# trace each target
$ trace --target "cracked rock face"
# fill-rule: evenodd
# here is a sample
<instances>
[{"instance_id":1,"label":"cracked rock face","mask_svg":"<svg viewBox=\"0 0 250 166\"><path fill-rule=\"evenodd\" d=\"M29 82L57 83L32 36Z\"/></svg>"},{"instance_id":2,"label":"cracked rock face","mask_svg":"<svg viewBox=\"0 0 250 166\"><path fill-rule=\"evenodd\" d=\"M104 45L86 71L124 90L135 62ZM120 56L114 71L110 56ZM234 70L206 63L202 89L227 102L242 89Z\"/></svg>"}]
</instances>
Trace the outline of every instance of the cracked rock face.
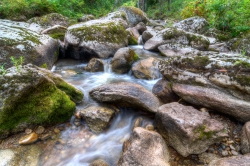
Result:
<instances>
[{"instance_id":1,"label":"cracked rock face","mask_svg":"<svg viewBox=\"0 0 250 166\"><path fill-rule=\"evenodd\" d=\"M185 106L175 102L166 104L159 107L155 117L155 122L160 134L166 138L168 144L174 148L180 154L185 157L191 154L199 154L205 152L208 148L208 146L220 141L228 135L226 130L222 123L214 119L210 118L210 116L201 112L190 106Z\"/></svg>"},{"instance_id":2,"label":"cracked rock face","mask_svg":"<svg viewBox=\"0 0 250 166\"><path fill-rule=\"evenodd\" d=\"M249 102L250 100L250 85L249 83L250 59L237 54L221 54L211 53L206 55L194 56L185 57L185 56L171 58L165 61L161 61L159 64L159 68L164 77L173 82L173 91L182 98L190 103L210 108L232 116L241 121L245 122L250 120Z\"/></svg>"}]
</instances>

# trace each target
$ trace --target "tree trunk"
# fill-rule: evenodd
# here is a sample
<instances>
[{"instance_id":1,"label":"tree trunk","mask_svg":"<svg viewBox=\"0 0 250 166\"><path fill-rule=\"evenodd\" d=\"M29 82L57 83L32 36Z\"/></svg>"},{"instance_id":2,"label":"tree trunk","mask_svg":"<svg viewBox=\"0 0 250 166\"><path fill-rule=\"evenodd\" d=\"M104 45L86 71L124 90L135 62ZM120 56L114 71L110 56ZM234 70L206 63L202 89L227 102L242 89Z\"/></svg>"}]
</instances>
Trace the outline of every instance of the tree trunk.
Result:
<instances>
[{"instance_id":1,"label":"tree trunk","mask_svg":"<svg viewBox=\"0 0 250 166\"><path fill-rule=\"evenodd\" d=\"M168 11L171 11L171 0L168 0Z\"/></svg>"}]
</instances>

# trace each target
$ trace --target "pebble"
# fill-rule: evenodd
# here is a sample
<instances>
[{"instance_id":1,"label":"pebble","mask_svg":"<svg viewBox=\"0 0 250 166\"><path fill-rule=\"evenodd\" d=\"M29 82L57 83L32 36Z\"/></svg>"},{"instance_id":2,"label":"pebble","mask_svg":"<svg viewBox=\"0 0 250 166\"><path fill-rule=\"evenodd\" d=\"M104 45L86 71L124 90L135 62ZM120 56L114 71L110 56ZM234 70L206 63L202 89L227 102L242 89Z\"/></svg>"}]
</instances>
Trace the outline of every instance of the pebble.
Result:
<instances>
[{"instance_id":1,"label":"pebble","mask_svg":"<svg viewBox=\"0 0 250 166\"><path fill-rule=\"evenodd\" d=\"M38 126L38 127L35 131L35 133L40 134L44 133L45 129L43 126Z\"/></svg>"},{"instance_id":2,"label":"pebble","mask_svg":"<svg viewBox=\"0 0 250 166\"><path fill-rule=\"evenodd\" d=\"M81 115L80 111L79 111L75 113L75 117L78 119L81 119Z\"/></svg>"},{"instance_id":3,"label":"pebble","mask_svg":"<svg viewBox=\"0 0 250 166\"><path fill-rule=\"evenodd\" d=\"M227 144L233 144L235 142L231 140L232 141L227 141Z\"/></svg>"},{"instance_id":4,"label":"pebble","mask_svg":"<svg viewBox=\"0 0 250 166\"><path fill-rule=\"evenodd\" d=\"M232 155L237 156L238 154L239 153L234 150L231 150Z\"/></svg>"},{"instance_id":5,"label":"pebble","mask_svg":"<svg viewBox=\"0 0 250 166\"><path fill-rule=\"evenodd\" d=\"M134 128L139 127L141 127L142 123L142 119L143 120L140 116L140 118L137 118L134 123L132 130L134 130Z\"/></svg>"},{"instance_id":6,"label":"pebble","mask_svg":"<svg viewBox=\"0 0 250 166\"><path fill-rule=\"evenodd\" d=\"M231 150L236 150L234 146L232 145L229 146Z\"/></svg>"},{"instance_id":7,"label":"pebble","mask_svg":"<svg viewBox=\"0 0 250 166\"><path fill-rule=\"evenodd\" d=\"M37 141L38 139L38 135L37 134L33 132L33 133L23 136L19 141L19 144L22 145L26 145L31 144Z\"/></svg>"},{"instance_id":8,"label":"pebble","mask_svg":"<svg viewBox=\"0 0 250 166\"><path fill-rule=\"evenodd\" d=\"M146 126L146 129L150 131L154 131L154 126L149 124L149 125Z\"/></svg>"},{"instance_id":9,"label":"pebble","mask_svg":"<svg viewBox=\"0 0 250 166\"><path fill-rule=\"evenodd\" d=\"M31 134L32 132L32 130L30 129L26 129L25 132L25 134Z\"/></svg>"},{"instance_id":10,"label":"pebble","mask_svg":"<svg viewBox=\"0 0 250 166\"><path fill-rule=\"evenodd\" d=\"M51 134L47 134L49 133L43 135L39 138L43 141L44 141L50 138L51 138Z\"/></svg>"},{"instance_id":11,"label":"pebble","mask_svg":"<svg viewBox=\"0 0 250 166\"><path fill-rule=\"evenodd\" d=\"M228 156L228 151L224 150L222 152L222 156L224 157Z\"/></svg>"},{"instance_id":12,"label":"pebble","mask_svg":"<svg viewBox=\"0 0 250 166\"><path fill-rule=\"evenodd\" d=\"M59 134L60 132L61 131L57 128L55 128L54 131L54 133Z\"/></svg>"},{"instance_id":13,"label":"pebble","mask_svg":"<svg viewBox=\"0 0 250 166\"><path fill-rule=\"evenodd\" d=\"M226 148L227 147L223 144L221 144L221 147L224 151Z\"/></svg>"}]
</instances>

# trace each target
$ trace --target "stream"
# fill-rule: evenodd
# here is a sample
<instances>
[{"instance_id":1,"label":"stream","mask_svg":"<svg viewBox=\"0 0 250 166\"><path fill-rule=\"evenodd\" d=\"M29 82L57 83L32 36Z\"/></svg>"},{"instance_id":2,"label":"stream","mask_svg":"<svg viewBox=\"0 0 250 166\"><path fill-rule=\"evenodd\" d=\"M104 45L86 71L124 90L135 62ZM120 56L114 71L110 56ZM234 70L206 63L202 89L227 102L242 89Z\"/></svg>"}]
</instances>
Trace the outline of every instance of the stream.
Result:
<instances>
[{"instance_id":1,"label":"stream","mask_svg":"<svg viewBox=\"0 0 250 166\"><path fill-rule=\"evenodd\" d=\"M143 119L142 126L144 127L149 124L153 124L153 118L146 114L148 113L139 112L133 109L128 109L120 108L120 112L114 117L108 129L100 134L96 134L89 131L87 126L83 121L80 127L73 126L68 127L61 133L60 140L62 142L66 142L65 146L56 146L55 149L49 152L49 157L42 161L41 165L75 166L87 166L96 159L103 159L111 166L116 166L122 150L123 142L129 138L133 127L134 121L141 116ZM127 74L116 74L112 72L109 64L112 58L104 60L103 61L105 65L105 72L98 72L94 73L83 71L83 67L87 65L87 63L83 63L79 61L70 59L63 59L58 61L52 69L53 72L61 75L64 80L72 84L84 93L84 100L81 104L77 105L77 110L83 109L93 105L99 105L89 97L88 92L92 89L103 84L118 82L133 82L141 85L150 91L151 91L153 86L158 80L146 80L138 79L133 76L131 71ZM140 60L150 57L162 58L159 54L143 50L143 46L139 45L137 46L130 46L139 56ZM71 120L72 125L73 123L74 115Z\"/></svg>"}]
</instances>

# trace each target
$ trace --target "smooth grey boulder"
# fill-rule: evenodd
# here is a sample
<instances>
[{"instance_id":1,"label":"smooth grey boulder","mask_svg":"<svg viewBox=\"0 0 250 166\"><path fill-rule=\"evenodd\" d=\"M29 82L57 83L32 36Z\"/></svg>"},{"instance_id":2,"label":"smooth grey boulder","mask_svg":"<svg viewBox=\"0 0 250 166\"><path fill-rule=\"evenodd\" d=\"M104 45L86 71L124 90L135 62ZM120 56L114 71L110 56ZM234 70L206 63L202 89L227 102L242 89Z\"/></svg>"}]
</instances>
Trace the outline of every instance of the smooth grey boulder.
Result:
<instances>
[{"instance_id":1,"label":"smooth grey boulder","mask_svg":"<svg viewBox=\"0 0 250 166\"><path fill-rule=\"evenodd\" d=\"M44 67L50 69L52 68L53 64L57 61L59 52L59 45L57 41L47 35L41 35L29 29L30 28L28 23L20 22L16 22L8 20L4 20L0 19L0 48L1 46L0 53L0 65L4 65L5 69L14 65L9 57L13 56L16 60L23 56L24 64L31 63L40 67Z\"/></svg>"},{"instance_id":2,"label":"smooth grey boulder","mask_svg":"<svg viewBox=\"0 0 250 166\"><path fill-rule=\"evenodd\" d=\"M196 16L194 17L188 18L177 23L175 23L174 22L173 27L181 29L185 31L194 33L203 34L207 31L209 23L205 20L207 19L200 17Z\"/></svg>"},{"instance_id":3,"label":"smooth grey boulder","mask_svg":"<svg viewBox=\"0 0 250 166\"><path fill-rule=\"evenodd\" d=\"M209 145L220 142L224 138L228 136L227 132L224 127L222 123L214 119L210 118L210 116L201 112L190 106L185 106L175 102L166 104L159 107L155 117L155 122L159 132L166 139L168 144L174 148L178 153L185 157L191 154L199 154L204 152L208 149Z\"/></svg>"},{"instance_id":4,"label":"smooth grey boulder","mask_svg":"<svg viewBox=\"0 0 250 166\"><path fill-rule=\"evenodd\" d=\"M138 8L130 6L123 6L118 9L118 11L122 11L126 13L126 16L129 22L131 28L132 27L133 27L137 25L138 23L143 22L145 25L148 21L148 19L146 13L145 13L141 10Z\"/></svg>"},{"instance_id":5,"label":"smooth grey boulder","mask_svg":"<svg viewBox=\"0 0 250 166\"><path fill-rule=\"evenodd\" d=\"M150 92L140 85L133 83L125 82L121 82L119 83L115 83L102 85L93 89L89 92L90 96L95 100L99 102L110 103L115 103L115 104L127 107L133 107L141 109L150 112L154 113L158 110L157 109L161 104L160 100L156 97Z\"/></svg>"},{"instance_id":6,"label":"smooth grey boulder","mask_svg":"<svg viewBox=\"0 0 250 166\"><path fill-rule=\"evenodd\" d=\"M158 68L158 64L159 60L155 58L152 57L142 60L133 66L132 69L133 74L136 78L143 79L156 79L161 77L161 74Z\"/></svg>"},{"instance_id":7,"label":"smooth grey boulder","mask_svg":"<svg viewBox=\"0 0 250 166\"><path fill-rule=\"evenodd\" d=\"M92 58L107 58L112 57L119 48L126 47L128 44L127 33L122 23L123 22L104 19L94 20L76 24L69 27L65 36L65 42L66 54L72 58L77 59L88 61Z\"/></svg>"},{"instance_id":8,"label":"smooth grey boulder","mask_svg":"<svg viewBox=\"0 0 250 166\"><path fill-rule=\"evenodd\" d=\"M48 70L35 66L31 64L22 66L18 67L19 68L14 67L7 69L6 73L0 75L0 139L6 137L10 134L14 134L23 131L28 128L33 128L34 126L38 126L42 124L51 125L67 121L71 117L76 105L75 103L81 102L83 98L83 93L71 85L62 80L61 76L55 74Z\"/></svg>"},{"instance_id":9,"label":"smooth grey boulder","mask_svg":"<svg viewBox=\"0 0 250 166\"><path fill-rule=\"evenodd\" d=\"M142 34L142 39L145 44L146 42L147 41L151 38L155 36L157 36L155 35L159 32L158 31L150 27L147 27L147 31L146 29Z\"/></svg>"},{"instance_id":10,"label":"smooth grey boulder","mask_svg":"<svg viewBox=\"0 0 250 166\"><path fill-rule=\"evenodd\" d=\"M246 155L236 156L223 158L215 160L214 160L208 165L211 166L250 166L250 154L244 154Z\"/></svg>"},{"instance_id":11,"label":"smooth grey boulder","mask_svg":"<svg viewBox=\"0 0 250 166\"><path fill-rule=\"evenodd\" d=\"M133 131L132 135L128 141L124 143L123 148L123 152L120 159L119 158L118 166L166 166L170 166L169 162L170 156L169 157L168 147L167 147L165 142L161 135L154 131L149 131L145 129L140 127L136 127Z\"/></svg>"},{"instance_id":12,"label":"smooth grey boulder","mask_svg":"<svg viewBox=\"0 0 250 166\"><path fill-rule=\"evenodd\" d=\"M99 59L95 58L92 58L84 69L87 71L92 72L97 72L104 71L104 66L103 62Z\"/></svg>"},{"instance_id":13,"label":"smooth grey boulder","mask_svg":"<svg viewBox=\"0 0 250 166\"><path fill-rule=\"evenodd\" d=\"M250 153L250 122L246 122L248 123L245 123L242 129L241 136L241 152L244 154Z\"/></svg>"},{"instance_id":14,"label":"smooth grey boulder","mask_svg":"<svg viewBox=\"0 0 250 166\"><path fill-rule=\"evenodd\" d=\"M111 120L114 115L115 111L112 109L108 107L104 106L92 106L81 110L80 113L80 114L82 117L86 122L89 128L93 131L99 133L106 129L108 125L109 125Z\"/></svg>"},{"instance_id":15,"label":"smooth grey boulder","mask_svg":"<svg viewBox=\"0 0 250 166\"><path fill-rule=\"evenodd\" d=\"M113 72L121 74L129 72L129 69L130 71L132 65L135 61L139 59L138 55L130 48L128 47L124 47L126 48L120 48L115 54L111 62L110 61L111 67Z\"/></svg>"},{"instance_id":16,"label":"smooth grey boulder","mask_svg":"<svg viewBox=\"0 0 250 166\"><path fill-rule=\"evenodd\" d=\"M165 44L179 44L186 45L199 50L207 50L210 44L209 39L204 36L197 34L192 33L190 32L186 32L180 29L170 28L166 28L158 33L153 37L146 41L146 42L144 45L144 49L154 51L158 51L158 47Z\"/></svg>"}]
</instances>

